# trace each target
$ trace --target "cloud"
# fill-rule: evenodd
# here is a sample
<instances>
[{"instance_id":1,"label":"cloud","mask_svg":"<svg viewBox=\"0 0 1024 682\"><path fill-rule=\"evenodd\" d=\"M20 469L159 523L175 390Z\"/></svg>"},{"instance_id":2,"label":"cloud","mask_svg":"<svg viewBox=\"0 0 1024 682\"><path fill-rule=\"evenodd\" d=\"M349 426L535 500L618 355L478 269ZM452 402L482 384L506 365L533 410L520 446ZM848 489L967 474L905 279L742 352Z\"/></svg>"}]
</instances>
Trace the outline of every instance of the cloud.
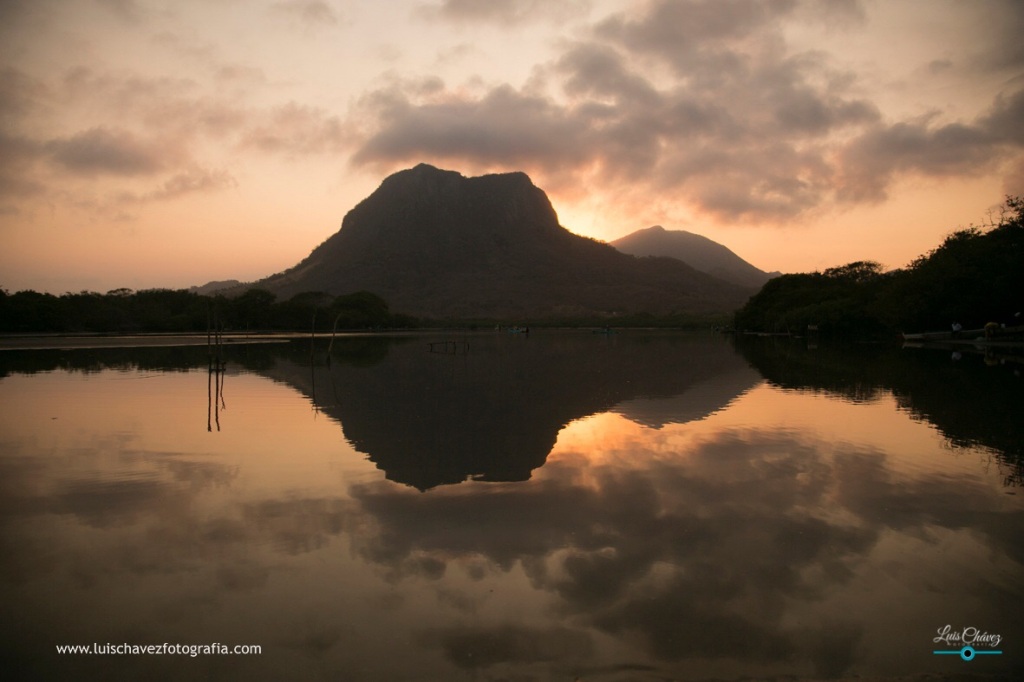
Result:
<instances>
[{"instance_id":1,"label":"cloud","mask_svg":"<svg viewBox=\"0 0 1024 682\"><path fill-rule=\"evenodd\" d=\"M68 137L49 140L44 147L55 162L72 172L87 175L106 173L121 175L150 175L163 169L168 161L165 151L152 142L142 140L132 133L123 129L114 129L103 127L95 127Z\"/></svg>"},{"instance_id":2,"label":"cloud","mask_svg":"<svg viewBox=\"0 0 1024 682\"><path fill-rule=\"evenodd\" d=\"M97 4L105 7L125 21L134 24L138 23L143 18L143 11L135 0L96 0Z\"/></svg>"},{"instance_id":3,"label":"cloud","mask_svg":"<svg viewBox=\"0 0 1024 682\"><path fill-rule=\"evenodd\" d=\"M111 218L124 218L126 208L149 202L177 200L193 194L221 191L240 185L231 169L210 163L204 153L218 145L236 153L256 152L290 158L315 154L342 153L348 138L346 124L339 117L323 109L290 102L282 105L248 104L252 89L267 85L263 70L240 63L211 62L208 85L189 78L145 75L130 71L106 71L76 66L49 84L15 68L0 69L0 119L6 126L0 140L6 162L0 172L0 192L5 216L21 213L30 207L19 204L26 196L45 197L52 203ZM47 138L40 134L57 114L74 118L74 112L89 112L79 117L81 130ZM66 179L71 175L77 183L54 184L54 170ZM132 128L105 121L132 121Z\"/></svg>"},{"instance_id":4,"label":"cloud","mask_svg":"<svg viewBox=\"0 0 1024 682\"><path fill-rule=\"evenodd\" d=\"M276 153L291 156L325 153L339 153L344 149L349 135L345 125L339 117L321 109L290 102L267 111L252 115L250 125L240 130L240 147L268 153Z\"/></svg>"},{"instance_id":5,"label":"cloud","mask_svg":"<svg viewBox=\"0 0 1024 682\"><path fill-rule=\"evenodd\" d=\"M732 83L691 82L687 79L656 79L638 69L625 47L594 41L577 42L547 68L547 76L561 86L561 93L547 94L500 85L478 96L446 91L421 95L398 83L364 97L359 115L373 126L353 158L354 164L386 165L427 159L480 166L521 168L540 175L536 180L546 187L554 176L570 186L645 187L648 195L669 193L685 198L705 211L732 219L789 219L825 201L831 188L829 135L861 128L878 119L878 110L868 101L843 95L841 75L831 73L815 55L777 56L746 74L736 73Z\"/></svg>"},{"instance_id":6,"label":"cloud","mask_svg":"<svg viewBox=\"0 0 1024 682\"><path fill-rule=\"evenodd\" d=\"M574 15L586 14L592 3L588 0L444 0L438 4L425 4L419 8L418 13L422 16L429 18L462 23L493 23L507 26L535 21L563 20Z\"/></svg>"},{"instance_id":7,"label":"cloud","mask_svg":"<svg viewBox=\"0 0 1024 682\"><path fill-rule=\"evenodd\" d=\"M887 198L887 190L896 176L911 174L934 177L946 177L978 175L1015 157L1019 159L1024 140L1019 121L1024 120L1024 89L1008 95L998 95L987 113L970 123L949 123L938 125L932 123L935 116L873 127L849 142L838 155L839 175L837 195L840 200L852 202L877 202Z\"/></svg>"},{"instance_id":8,"label":"cloud","mask_svg":"<svg viewBox=\"0 0 1024 682\"><path fill-rule=\"evenodd\" d=\"M337 13L331 5L321 0L288 0L288 1L275 3L271 8L276 12L298 20L308 26L333 26L339 24L339 18Z\"/></svg>"},{"instance_id":9,"label":"cloud","mask_svg":"<svg viewBox=\"0 0 1024 682\"><path fill-rule=\"evenodd\" d=\"M355 164L408 160L420 157L494 164L549 164L584 161L589 154L585 131L569 112L546 98L525 94L508 86L500 86L478 99L470 99L454 96L421 103L414 100L406 93L394 88L373 93L362 102L363 116L369 115L381 122L380 128L369 135L352 159Z\"/></svg>"},{"instance_id":10,"label":"cloud","mask_svg":"<svg viewBox=\"0 0 1024 682\"><path fill-rule=\"evenodd\" d=\"M1019 38L1024 31L1024 6L1014 0L993 0L985 4L979 16L983 20L977 23L971 22L980 28L973 37L975 41L975 50L978 55L975 61L980 68L988 70L1020 70L1024 65L1024 44Z\"/></svg>"},{"instance_id":11,"label":"cloud","mask_svg":"<svg viewBox=\"0 0 1024 682\"><path fill-rule=\"evenodd\" d=\"M238 183L231 174L223 170L209 170L197 167L193 167L186 171L176 174L166 181L151 197L155 199L170 199L194 192L204 192L236 187Z\"/></svg>"},{"instance_id":12,"label":"cloud","mask_svg":"<svg viewBox=\"0 0 1024 682\"><path fill-rule=\"evenodd\" d=\"M800 219L824 207L884 200L892 183L908 174L939 178L979 176L992 170L992 160L1009 160L1020 153L1024 97L1008 94L994 101L987 116L975 121L941 121L939 116L889 121L853 73L837 66L824 51L795 51L787 44L785 27L797 21L816 25L825 20L822 7L790 0L775 2L690 0L674 2L656 1L605 18L573 42L565 42L561 55L537 68L526 86L498 84L478 93L445 88L423 92L416 81L390 83L365 95L350 115L363 125L351 163L386 170L423 160L476 170L527 170L539 185L555 192L588 186L616 197L615 201L648 205L652 195L728 222L781 223ZM844 20L846 29L864 26L868 16L861 2L848 2L827 9ZM446 3L443 10L468 17L485 12L481 4Z\"/></svg>"},{"instance_id":13,"label":"cloud","mask_svg":"<svg viewBox=\"0 0 1024 682\"><path fill-rule=\"evenodd\" d=\"M236 178L225 170L207 169L194 164L170 176L158 186L145 192L121 191L111 204L98 207L108 212L121 210L129 205L157 201L164 201L177 199L190 194L213 192L234 188L238 186Z\"/></svg>"},{"instance_id":14,"label":"cloud","mask_svg":"<svg viewBox=\"0 0 1024 682\"><path fill-rule=\"evenodd\" d=\"M10 67L0 69L0 120L7 122L15 122L23 120L35 114L44 106L44 102L49 98L49 90L44 83L21 70Z\"/></svg>"},{"instance_id":15,"label":"cloud","mask_svg":"<svg viewBox=\"0 0 1024 682\"><path fill-rule=\"evenodd\" d=\"M0 131L0 156L5 160L0 169L0 197L16 198L39 194L44 190L44 186L32 177L31 170L35 159L40 155L40 145L31 139L18 135L6 135Z\"/></svg>"}]
</instances>

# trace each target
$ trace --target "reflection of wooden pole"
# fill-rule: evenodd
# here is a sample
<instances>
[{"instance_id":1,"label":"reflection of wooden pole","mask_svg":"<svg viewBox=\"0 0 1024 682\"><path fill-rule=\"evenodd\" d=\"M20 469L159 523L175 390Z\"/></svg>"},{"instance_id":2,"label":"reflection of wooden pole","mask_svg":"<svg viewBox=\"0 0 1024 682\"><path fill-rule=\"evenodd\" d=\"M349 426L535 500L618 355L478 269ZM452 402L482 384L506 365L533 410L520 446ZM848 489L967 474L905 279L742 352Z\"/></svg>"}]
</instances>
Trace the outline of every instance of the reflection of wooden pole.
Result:
<instances>
[{"instance_id":1,"label":"reflection of wooden pole","mask_svg":"<svg viewBox=\"0 0 1024 682\"><path fill-rule=\"evenodd\" d=\"M208 367L208 413L207 426L208 432L212 432L215 424L218 432L221 430L219 420L219 413L221 409L226 409L226 402L224 396L224 387L226 379L226 364L211 357Z\"/></svg>"},{"instance_id":2,"label":"reflection of wooden pole","mask_svg":"<svg viewBox=\"0 0 1024 682\"><path fill-rule=\"evenodd\" d=\"M207 426L208 432L212 432L211 416L213 403L211 383L212 381L212 364L208 368L208 415Z\"/></svg>"},{"instance_id":3,"label":"reflection of wooden pole","mask_svg":"<svg viewBox=\"0 0 1024 682\"><path fill-rule=\"evenodd\" d=\"M222 380L223 371L222 367L218 365L216 372L215 382L217 389L217 394L214 403L214 417L218 433L221 429L219 419L220 406L223 401L223 387Z\"/></svg>"},{"instance_id":4,"label":"reflection of wooden pole","mask_svg":"<svg viewBox=\"0 0 1024 682\"><path fill-rule=\"evenodd\" d=\"M220 432L219 412L222 407L226 409L223 393L223 386L225 367L223 356L223 330L222 323L215 308L208 308L207 340L208 348L208 412L207 426L208 432L212 432L214 424Z\"/></svg>"},{"instance_id":5,"label":"reflection of wooden pole","mask_svg":"<svg viewBox=\"0 0 1024 682\"><path fill-rule=\"evenodd\" d=\"M441 342L428 342L428 350L432 353L457 354L459 350L459 343L456 341L445 341ZM463 354L468 353L468 341L464 341L462 344L462 350ZM439 346L442 350L437 350Z\"/></svg>"}]
</instances>

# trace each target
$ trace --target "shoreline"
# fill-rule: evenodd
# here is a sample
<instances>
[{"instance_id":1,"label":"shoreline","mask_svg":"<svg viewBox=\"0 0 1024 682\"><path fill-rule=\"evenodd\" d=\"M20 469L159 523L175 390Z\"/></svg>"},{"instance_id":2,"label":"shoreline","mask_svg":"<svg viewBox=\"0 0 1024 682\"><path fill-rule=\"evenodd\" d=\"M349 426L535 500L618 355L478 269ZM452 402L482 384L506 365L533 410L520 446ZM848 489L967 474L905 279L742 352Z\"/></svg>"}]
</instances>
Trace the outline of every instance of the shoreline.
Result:
<instances>
[{"instance_id":1,"label":"shoreline","mask_svg":"<svg viewBox=\"0 0 1024 682\"><path fill-rule=\"evenodd\" d=\"M0 335L0 350L62 350L141 347L167 347L212 345L212 338L204 333L143 333L120 335L88 334L50 334ZM241 345L248 344L281 343L308 336L296 333L232 333L220 335L221 344Z\"/></svg>"}]
</instances>

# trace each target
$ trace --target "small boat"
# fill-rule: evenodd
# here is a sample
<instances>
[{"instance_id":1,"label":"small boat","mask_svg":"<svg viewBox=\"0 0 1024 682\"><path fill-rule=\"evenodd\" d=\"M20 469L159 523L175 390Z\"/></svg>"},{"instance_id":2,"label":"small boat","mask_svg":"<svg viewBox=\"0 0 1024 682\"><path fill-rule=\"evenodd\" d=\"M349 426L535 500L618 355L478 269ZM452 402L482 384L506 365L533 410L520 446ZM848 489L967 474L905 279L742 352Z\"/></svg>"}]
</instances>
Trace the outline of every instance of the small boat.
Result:
<instances>
[{"instance_id":1,"label":"small boat","mask_svg":"<svg viewBox=\"0 0 1024 682\"><path fill-rule=\"evenodd\" d=\"M985 333L984 329L978 329L974 330L963 330L955 332L951 331L941 331L914 333L902 333L901 336L904 341L946 341L957 339L968 340L972 340L978 337L984 337Z\"/></svg>"}]
</instances>

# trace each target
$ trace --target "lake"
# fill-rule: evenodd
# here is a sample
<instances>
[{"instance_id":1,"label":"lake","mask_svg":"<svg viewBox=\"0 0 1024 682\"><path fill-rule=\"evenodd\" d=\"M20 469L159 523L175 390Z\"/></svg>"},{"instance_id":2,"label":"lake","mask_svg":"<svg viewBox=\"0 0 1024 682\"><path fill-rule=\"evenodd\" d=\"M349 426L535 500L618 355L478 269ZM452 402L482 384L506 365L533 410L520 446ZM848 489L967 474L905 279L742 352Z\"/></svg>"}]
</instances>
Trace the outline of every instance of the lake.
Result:
<instances>
[{"instance_id":1,"label":"lake","mask_svg":"<svg viewBox=\"0 0 1024 682\"><path fill-rule=\"evenodd\" d=\"M1013 677L1024 671L1024 401L1021 356L958 350L820 346L801 340L626 330L616 334L536 330L529 334L442 332L336 338L266 344L227 343L223 371L212 371L206 346L0 351L0 583L3 668L21 679L628 680L786 678ZM89 653L58 653L66 644L92 648Z\"/></svg>"}]
</instances>

